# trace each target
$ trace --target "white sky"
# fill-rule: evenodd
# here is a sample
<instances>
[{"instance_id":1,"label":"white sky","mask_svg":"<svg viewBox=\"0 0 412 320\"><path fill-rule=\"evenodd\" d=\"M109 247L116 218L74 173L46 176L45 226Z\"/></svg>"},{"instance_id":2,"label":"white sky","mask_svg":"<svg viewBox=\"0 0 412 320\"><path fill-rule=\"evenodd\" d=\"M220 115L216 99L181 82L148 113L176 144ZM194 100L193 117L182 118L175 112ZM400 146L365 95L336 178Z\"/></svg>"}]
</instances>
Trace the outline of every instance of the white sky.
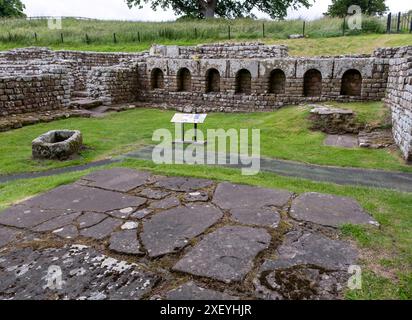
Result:
<instances>
[{"instance_id":1,"label":"white sky","mask_svg":"<svg viewBox=\"0 0 412 320\"><path fill-rule=\"evenodd\" d=\"M26 7L25 13L29 16L74 16L103 19L133 20L150 21L162 21L176 19L172 11L164 11L160 9L154 12L150 8L147 4L144 9L138 10L137 8L129 9L124 0L22 0ZM316 4L309 9L302 9L295 11L290 10L288 18L299 18L312 19L320 17L323 13L327 11L328 5L332 2L329 0L316 0ZM412 9L412 3L408 0L387 0L386 2L392 12L396 12L400 11L404 12ZM263 18L268 18L263 14L256 12L257 16Z\"/></svg>"}]
</instances>

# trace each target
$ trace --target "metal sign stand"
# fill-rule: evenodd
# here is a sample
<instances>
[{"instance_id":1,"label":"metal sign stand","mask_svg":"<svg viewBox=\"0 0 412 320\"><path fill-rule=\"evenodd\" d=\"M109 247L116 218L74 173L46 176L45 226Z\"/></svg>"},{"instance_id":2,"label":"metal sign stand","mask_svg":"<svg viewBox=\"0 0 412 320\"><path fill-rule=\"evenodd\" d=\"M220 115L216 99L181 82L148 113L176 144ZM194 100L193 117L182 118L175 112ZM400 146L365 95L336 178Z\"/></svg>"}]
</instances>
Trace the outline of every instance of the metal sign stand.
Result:
<instances>
[{"instance_id":1,"label":"metal sign stand","mask_svg":"<svg viewBox=\"0 0 412 320\"><path fill-rule=\"evenodd\" d=\"M174 144L187 144L202 145L206 145L208 141L199 141L198 138L198 125L203 123L206 119L207 115L205 114L175 114L171 122L177 124L179 123L182 124L182 140L178 140L174 141ZM192 141L185 141L185 124L193 124L194 126L194 140Z\"/></svg>"}]
</instances>

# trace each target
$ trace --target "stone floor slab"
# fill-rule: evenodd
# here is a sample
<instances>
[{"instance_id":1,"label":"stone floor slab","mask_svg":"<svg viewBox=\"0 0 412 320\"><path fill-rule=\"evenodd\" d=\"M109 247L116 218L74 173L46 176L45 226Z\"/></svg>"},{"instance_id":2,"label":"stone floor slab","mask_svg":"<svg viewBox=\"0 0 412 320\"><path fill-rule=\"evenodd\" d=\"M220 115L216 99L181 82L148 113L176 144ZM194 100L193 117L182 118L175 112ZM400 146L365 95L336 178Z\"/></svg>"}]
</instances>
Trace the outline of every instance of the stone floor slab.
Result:
<instances>
[{"instance_id":1,"label":"stone floor slab","mask_svg":"<svg viewBox=\"0 0 412 320\"><path fill-rule=\"evenodd\" d=\"M81 229L88 228L95 225L99 223L108 217L108 216L102 213L88 212L87 212L77 219L77 221Z\"/></svg>"},{"instance_id":2,"label":"stone floor slab","mask_svg":"<svg viewBox=\"0 0 412 320\"><path fill-rule=\"evenodd\" d=\"M116 229L120 227L123 223L123 221L117 219L111 218L107 218L98 224L89 228L84 229L80 232L81 236L94 239L97 240L101 240L107 237Z\"/></svg>"},{"instance_id":3,"label":"stone floor slab","mask_svg":"<svg viewBox=\"0 0 412 320\"><path fill-rule=\"evenodd\" d=\"M110 250L120 253L124 254L139 255L143 254L141 250L140 251L141 245L137 238L137 230L126 230L124 231L116 232L111 235L110 242Z\"/></svg>"},{"instance_id":4,"label":"stone floor slab","mask_svg":"<svg viewBox=\"0 0 412 320\"><path fill-rule=\"evenodd\" d=\"M325 140L324 144L327 146L341 147L344 148L355 148L359 147L359 141L357 136L353 135L328 135Z\"/></svg>"},{"instance_id":5,"label":"stone floor slab","mask_svg":"<svg viewBox=\"0 0 412 320\"><path fill-rule=\"evenodd\" d=\"M121 299L136 300L140 299L149 292L158 279L154 274L144 270L141 266L112 258L101 253L89 247L74 245L73 246L57 249L44 249L34 250L29 248L16 250L3 256L0 262L0 299L23 300L53 300L57 299L80 300L116 300ZM53 277L57 273L62 275L61 289L57 288Z\"/></svg>"},{"instance_id":6,"label":"stone floor slab","mask_svg":"<svg viewBox=\"0 0 412 320\"><path fill-rule=\"evenodd\" d=\"M166 300L172 300L177 301L181 300L190 301L204 301L209 300L213 301L226 300L239 300L239 298L220 292L214 290L206 289L197 285L193 282L189 282L181 286L176 289L169 291L166 295Z\"/></svg>"},{"instance_id":7,"label":"stone floor slab","mask_svg":"<svg viewBox=\"0 0 412 320\"><path fill-rule=\"evenodd\" d=\"M144 185L148 181L151 176L151 174L147 172L138 171L130 169L124 168L113 168L115 169L104 170L95 172L88 175L84 177L80 183L90 186L104 189L109 190L123 192L128 192L139 187Z\"/></svg>"},{"instance_id":8,"label":"stone floor slab","mask_svg":"<svg viewBox=\"0 0 412 320\"><path fill-rule=\"evenodd\" d=\"M141 239L150 256L155 257L161 256L170 253L176 252L188 245L190 240L202 233L223 217L223 213L216 208L210 205L194 205L189 207L180 207L176 208L156 214L149 220L143 223L143 231L141 235Z\"/></svg>"},{"instance_id":9,"label":"stone floor slab","mask_svg":"<svg viewBox=\"0 0 412 320\"><path fill-rule=\"evenodd\" d=\"M340 197L332 195L313 193L306 193L301 195L293 201L290 213L292 218L303 221L307 221L326 226L338 227L344 224L353 224L372 225L376 226L379 225L377 221L363 210L357 201L350 198Z\"/></svg>"},{"instance_id":10,"label":"stone floor slab","mask_svg":"<svg viewBox=\"0 0 412 320\"><path fill-rule=\"evenodd\" d=\"M236 185L228 183L222 183L218 185L213 198L213 203L225 210L252 208L262 208L271 206L280 207L285 206L292 197L292 193L287 191L271 189L265 189L252 186L240 185Z\"/></svg>"},{"instance_id":11,"label":"stone floor slab","mask_svg":"<svg viewBox=\"0 0 412 320\"><path fill-rule=\"evenodd\" d=\"M32 229L33 231L40 232L49 232L63 227L71 224L82 214L80 213L67 213L58 217L48 221Z\"/></svg>"},{"instance_id":12,"label":"stone floor slab","mask_svg":"<svg viewBox=\"0 0 412 320\"><path fill-rule=\"evenodd\" d=\"M36 207L44 209L55 210L61 209L64 210L71 210L74 212L106 212L131 207L137 207L141 205L142 201L146 201L146 199L116 192L83 186L77 184L73 184L60 187L37 197L31 199L23 203L26 207Z\"/></svg>"},{"instance_id":13,"label":"stone floor slab","mask_svg":"<svg viewBox=\"0 0 412 320\"><path fill-rule=\"evenodd\" d=\"M186 192L191 192L210 187L213 185L213 181L202 179L189 178L177 177L162 177L156 182L155 186L161 188L173 191Z\"/></svg>"},{"instance_id":14,"label":"stone floor slab","mask_svg":"<svg viewBox=\"0 0 412 320\"><path fill-rule=\"evenodd\" d=\"M165 210L173 208L178 206L181 204L179 199L176 197L173 196L159 201L155 201L151 203L149 207L150 209Z\"/></svg>"},{"instance_id":15,"label":"stone floor slab","mask_svg":"<svg viewBox=\"0 0 412 320\"><path fill-rule=\"evenodd\" d=\"M28 206L24 205L18 205L7 209L4 211L0 212L0 224L20 228L32 228L43 223L47 221L63 215L69 211L54 209L50 210L46 210L38 208L32 208Z\"/></svg>"},{"instance_id":16,"label":"stone floor slab","mask_svg":"<svg viewBox=\"0 0 412 320\"><path fill-rule=\"evenodd\" d=\"M5 246L16 239L16 237L19 233L18 231L5 227L1 227L0 225L0 248Z\"/></svg>"},{"instance_id":17,"label":"stone floor slab","mask_svg":"<svg viewBox=\"0 0 412 320\"><path fill-rule=\"evenodd\" d=\"M77 238L79 236L79 232L76 226L72 225L69 225L62 228L54 230L53 233L61 238L65 239L69 239L73 240Z\"/></svg>"},{"instance_id":18,"label":"stone floor slab","mask_svg":"<svg viewBox=\"0 0 412 320\"><path fill-rule=\"evenodd\" d=\"M231 215L232 219L242 224L259 226L273 228L278 228L281 218L279 211L271 208L265 208L255 209L247 208L245 209L235 209L231 210Z\"/></svg>"},{"instance_id":19,"label":"stone floor slab","mask_svg":"<svg viewBox=\"0 0 412 320\"><path fill-rule=\"evenodd\" d=\"M333 240L319 234L296 231L292 231L286 235L285 239L282 245L278 248L277 252L278 258L275 260L267 260L262 266L262 271L270 270L283 269L303 265L311 265L319 267L326 270L335 271L347 271L349 266L356 264L358 256L357 250L353 246L346 242L338 240Z\"/></svg>"},{"instance_id":20,"label":"stone floor slab","mask_svg":"<svg viewBox=\"0 0 412 320\"><path fill-rule=\"evenodd\" d=\"M244 227L237 227L224 227L208 235L173 267L173 270L210 278L228 283L243 280L247 274L253 268L254 260L259 253L269 247L271 238L267 231L263 229Z\"/></svg>"}]
</instances>

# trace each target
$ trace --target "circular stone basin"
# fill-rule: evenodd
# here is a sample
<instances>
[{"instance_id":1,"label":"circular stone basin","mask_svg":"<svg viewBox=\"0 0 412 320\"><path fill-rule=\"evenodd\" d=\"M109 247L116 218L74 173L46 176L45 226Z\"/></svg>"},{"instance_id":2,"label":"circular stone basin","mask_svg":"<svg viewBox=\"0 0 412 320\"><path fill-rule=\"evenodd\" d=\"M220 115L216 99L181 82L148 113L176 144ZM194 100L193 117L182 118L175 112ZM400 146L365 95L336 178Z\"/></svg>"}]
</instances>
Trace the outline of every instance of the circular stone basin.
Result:
<instances>
[{"instance_id":1,"label":"circular stone basin","mask_svg":"<svg viewBox=\"0 0 412 320\"><path fill-rule=\"evenodd\" d=\"M35 139L32 143L32 154L34 159L54 159L63 160L67 159L71 156L77 154L82 146L82 135L80 131L62 130L54 130L46 133Z\"/></svg>"}]
</instances>

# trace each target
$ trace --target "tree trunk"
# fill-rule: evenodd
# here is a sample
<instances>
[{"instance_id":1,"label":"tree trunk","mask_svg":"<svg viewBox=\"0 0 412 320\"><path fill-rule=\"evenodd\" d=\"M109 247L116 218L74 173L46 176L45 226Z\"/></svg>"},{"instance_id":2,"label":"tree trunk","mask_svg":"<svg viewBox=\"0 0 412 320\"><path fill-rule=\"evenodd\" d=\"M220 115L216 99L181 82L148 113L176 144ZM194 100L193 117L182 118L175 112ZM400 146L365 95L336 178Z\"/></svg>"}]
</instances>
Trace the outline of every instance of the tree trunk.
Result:
<instances>
[{"instance_id":1,"label":"tree trunk","mask_svg":"<svg viewBox=\"0 0 412 320\"><path fill-rule=\"evenodd\" d=\"M205 18L214 18L217 6L217 1L219 0L200 0L199 3L200 8L201 12Z\"/></svg>"}]
</instances>

